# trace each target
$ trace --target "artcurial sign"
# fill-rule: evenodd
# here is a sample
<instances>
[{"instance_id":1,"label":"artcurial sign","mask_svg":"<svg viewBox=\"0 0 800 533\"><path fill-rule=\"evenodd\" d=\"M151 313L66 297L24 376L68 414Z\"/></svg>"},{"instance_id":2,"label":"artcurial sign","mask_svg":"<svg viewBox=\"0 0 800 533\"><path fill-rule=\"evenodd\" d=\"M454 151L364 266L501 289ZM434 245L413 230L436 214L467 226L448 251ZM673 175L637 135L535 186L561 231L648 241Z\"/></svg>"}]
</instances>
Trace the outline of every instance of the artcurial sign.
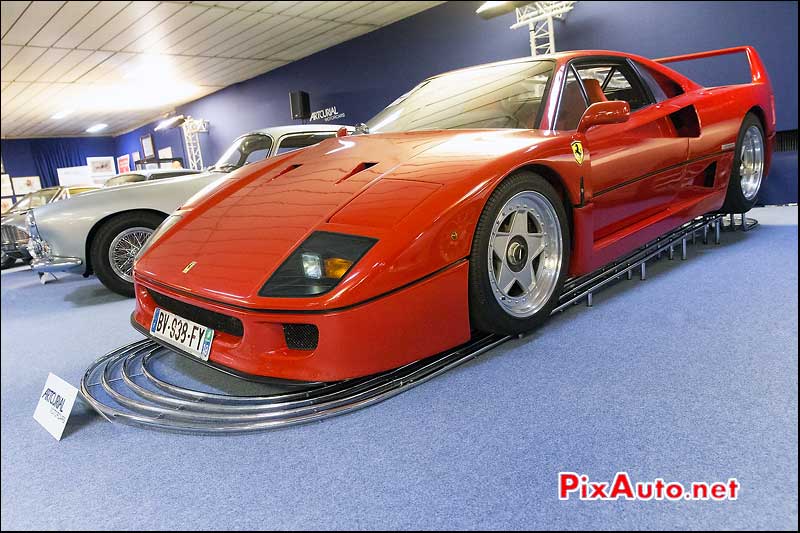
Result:
<instances>
[{"instance_id":1,"label":"artcurial sign","mask_svg":"<svg viewBox=\"0 0 800 533\"><path fill-rule=\"evenodd\" d=\"M38 422L56 439L60 441L78 393L78 389L50 372L38 402L33 418Z\"/></svg>"},{"instance_id":2,"label":"artcurial sign","mask_svg":"<svg viewBox=\"0 0 800 533\"><path fill-rule=\"evenodd\" d=\"M310 116L310 121L324 120L322 121L329 122L335 120L344 118L347 114L338 112L336 106L333 106L312 112Z\"/></svg>"}]
</instances>

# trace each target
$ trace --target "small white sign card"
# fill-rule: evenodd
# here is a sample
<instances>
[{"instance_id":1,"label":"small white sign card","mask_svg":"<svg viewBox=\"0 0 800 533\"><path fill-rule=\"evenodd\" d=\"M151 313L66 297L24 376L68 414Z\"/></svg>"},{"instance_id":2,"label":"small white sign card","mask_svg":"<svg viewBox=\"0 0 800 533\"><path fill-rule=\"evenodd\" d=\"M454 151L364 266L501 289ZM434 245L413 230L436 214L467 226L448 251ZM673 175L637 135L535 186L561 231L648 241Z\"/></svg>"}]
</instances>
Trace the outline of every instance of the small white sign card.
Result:
<instances>
[{"instance_id":1,"label":"small white sign card","mask_svg":"<svg viewBox=\"0 0 800 533\"><path fill-rule=\"evenodd\" d=\"M77 388L50 372L34 413L33 418L49 432L56 440L61 440L66 425L73 408L78 392Z\"/></svg>"}]
</instances>

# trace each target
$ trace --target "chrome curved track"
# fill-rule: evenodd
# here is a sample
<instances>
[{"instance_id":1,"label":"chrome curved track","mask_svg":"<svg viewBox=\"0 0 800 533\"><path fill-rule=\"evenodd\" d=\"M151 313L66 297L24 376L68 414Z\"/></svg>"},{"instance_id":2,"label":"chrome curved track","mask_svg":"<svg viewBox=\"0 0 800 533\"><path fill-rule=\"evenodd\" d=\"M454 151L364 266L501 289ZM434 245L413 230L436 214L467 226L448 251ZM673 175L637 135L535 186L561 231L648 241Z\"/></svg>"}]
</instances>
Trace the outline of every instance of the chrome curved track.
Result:
<instances>
[{"instance_id":1,"label":"chrome curved track","mask_svg":"<svg viewBox=\"0 0 800 533\"><path fill-rule=\"evenodd\" d=\"M146 428L179 432L212 434L249 432L283 427L316 421L361 409L390 398L475 358L512 337L497 335L484 335L450 351L392 370L371 376L326 384L312 383L304 388L287 388L285 392L263 395L231 395L192 389L175 384L157 376L152 364L158 358L174 352L149 339L135 342L117 349L99 358L88 368L81 381L80 390L85 400L107 420ZM567 280L554 313L585 300L591 307L593 293L626 275L629 280L634 270L641 270L641 279L645 279L645 264L666 254L672 260L675 247L680 247L682 259L687 259L687 243L694 243L698 233L706 243L711 232L718 245L722 229L747 231L758 223L741 215L742 224L737 224L733 215L726 221L720 213L701 217L684 225L635 251L626 257L584 276Z\"/></svg>"},{"instance_id":2,"label":"chrome curved track","mask_svg":"<svg viewBox=\"0 0 800 533\"><path fill-rule=\"evenodd\" d=\"M181 432L226 433L257 431L311 422L361 409L392 397L472 359L506 341L509 337L490 335L475 339L460 347L436 356L376 375L333 383L320 387L261 396L233 396L190 389L169 383L155 376L151 362L169 351L151 340L138 341L115 350L96 360L83 375L80 388L83 397L107 420L148 428ZM98 388L117 405L101 401L96 392ZM144 385L134 381L138 374L142 376Z\"/></svg>"}]
</instances>

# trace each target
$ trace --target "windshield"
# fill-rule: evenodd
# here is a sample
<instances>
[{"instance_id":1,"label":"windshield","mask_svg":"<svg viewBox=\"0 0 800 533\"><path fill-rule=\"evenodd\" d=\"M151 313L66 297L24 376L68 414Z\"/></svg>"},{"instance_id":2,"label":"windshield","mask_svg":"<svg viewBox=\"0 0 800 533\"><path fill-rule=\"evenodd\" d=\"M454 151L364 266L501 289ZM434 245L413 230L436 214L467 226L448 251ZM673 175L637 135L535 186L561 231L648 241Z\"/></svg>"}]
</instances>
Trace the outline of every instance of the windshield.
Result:
<instances>
[{"instance_id":1,"label":"windshield","mask_svg":"<svg viewBox=\"0 0 800 533\"><path fill-rule=\"evenodd\" d=\"M553 73L554 61L525 61L457 71L427 80L396 100L367 123L368 133L395 132L436 129L519 128L530 129L536 127L535 123L548 81Z\"/></svg>"},{"instance_id":2,"label":"windshield","mask_svg":"<svg viewBox=\"0 0 800 533\"><path fill-rule=\"evenodd\" d=\"M239 138L229 147L216 163L212 169L227 172L234 170L250 163L264 159L269 156L272 145L272 139L268 135L262 134L250 134Z\"/></svg>"},{"instance_id":3,"label":"windshield","mask_svg":"<svg viewBox=\"0 0 800 533\"><path fill-rule=\"evenodd\" d=\"M35 208L49 203L55 196L59 190L58 188L51 188L49 189L44 189L28 194L10 208L9 211L21 211Z\"/></svg>"},{"instance_id":4,"label":"windshield","mask_svg":"<svg viewBox=\"0 0 800 533\"><path fill-rule=\"evenodd\" d=\"M145 176L137 174L123 174L111 178L106 181L103 185L103 187L112 187L132 183L141 182L146 180Z\"/></svg>"}]
</instances>

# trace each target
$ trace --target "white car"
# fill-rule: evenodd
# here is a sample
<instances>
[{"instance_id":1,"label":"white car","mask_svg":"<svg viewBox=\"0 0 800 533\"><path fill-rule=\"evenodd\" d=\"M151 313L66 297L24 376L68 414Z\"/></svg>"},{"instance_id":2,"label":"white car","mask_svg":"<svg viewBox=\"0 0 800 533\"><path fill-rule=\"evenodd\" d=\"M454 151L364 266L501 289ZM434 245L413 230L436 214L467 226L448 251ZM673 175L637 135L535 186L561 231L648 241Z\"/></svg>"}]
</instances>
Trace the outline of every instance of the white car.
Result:
<instances>
[{"instance_id":1,"label":"white car","mask_svg":"<svg viewBox=\"0 0 800 533\"><path fill-rule=\"evenodd\" d=\"M132 269L134 260L140 248L163 220L189 198L228 173L250 163L288 151L309 146L336 135L341 125L305 125L276 127L251 132L236 139L215 165L203 173L141 182L106 188L54 204L37 208L28 214L29 251L33 258L31 265L34 270L40 272L68 271L88 276L94 273L106 287L122 295L133 297Z\"/></svg>"}]
</instances>

